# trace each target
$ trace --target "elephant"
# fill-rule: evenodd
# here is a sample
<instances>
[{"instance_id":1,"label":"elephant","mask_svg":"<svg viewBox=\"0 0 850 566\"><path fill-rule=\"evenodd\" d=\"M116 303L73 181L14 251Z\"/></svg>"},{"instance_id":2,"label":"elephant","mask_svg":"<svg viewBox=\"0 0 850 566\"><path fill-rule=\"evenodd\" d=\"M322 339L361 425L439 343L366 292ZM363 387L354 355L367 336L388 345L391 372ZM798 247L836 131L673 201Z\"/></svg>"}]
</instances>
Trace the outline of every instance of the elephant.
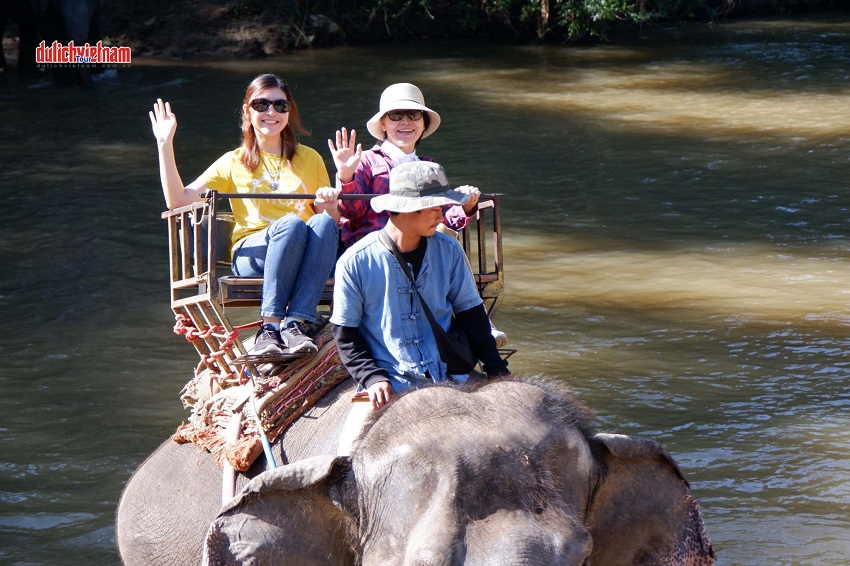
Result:
<instances>
[{"instance_id":1,"label":"elephant","mask_svg":"<svg viewBox=\"0 0 850 566\"><path fill-rule=\"evenodd\" d=\"M589 428L590 413L558 383L538 378L512 378L459 385L431 385L399 395L368 419L347 457L335 454L335 442L348 409L351 387L339 385L322 403L296 421L277 446L288 464L266 471L250 469L238 494L221 507L217 499L221 474L200 451L189 446L163 445L131 479L119 504L118 541L125 564L336 564L469 565L488 564L545 565L714 564L714 550L702 519L700 508L678 466L659 444L650 440L613 434L592 434Z\"/></svg>"},{"instance_id":2,"label":"elephant","mask_svg":"<svg viewBox=\"0 0 850 566\"><path fill-rule=\"evenodd\" d=\"M116 520L116 536L123 563L129 565L181 566L200 563L202 546L206 531L222 506L222 471L211 454L191 443L179 444L169 437L136 470L127 483L120 500ZM335 387L290 426L272 445L276 463L284 464L313 456L336 454L338 438L351 405L350 399L354 389L354 380L347 380ZM237 475L237 488L266 469L266 461L261 456L248 471Z\"/></svg>"}]
</instances>

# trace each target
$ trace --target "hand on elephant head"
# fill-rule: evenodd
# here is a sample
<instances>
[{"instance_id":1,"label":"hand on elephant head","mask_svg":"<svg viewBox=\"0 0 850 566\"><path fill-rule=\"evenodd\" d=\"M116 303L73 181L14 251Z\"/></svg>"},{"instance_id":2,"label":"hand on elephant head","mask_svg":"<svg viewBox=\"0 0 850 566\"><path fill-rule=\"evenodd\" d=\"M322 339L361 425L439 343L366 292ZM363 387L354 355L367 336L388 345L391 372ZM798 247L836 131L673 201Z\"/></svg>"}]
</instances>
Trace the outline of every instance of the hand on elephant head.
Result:
<instances>
[{"instance_id":1,"label":"hand on elephant head","mask_svg":"<svg viewBox=\"0 0 850 566\"><path fill-rule=\"evenodd\" d=\"M496 381L467 392L450 387L435 386L411 392L396 399L363 432L350 457L318 456L267 472L251 481L221 512L208 531L204 554L206 563L301 564L556 564L713 563L714 553L689 487L670 457L654 442L613 435L588 435L585 423L586 411L554 385L516 381Z\"/></svg>"}]
</instances>

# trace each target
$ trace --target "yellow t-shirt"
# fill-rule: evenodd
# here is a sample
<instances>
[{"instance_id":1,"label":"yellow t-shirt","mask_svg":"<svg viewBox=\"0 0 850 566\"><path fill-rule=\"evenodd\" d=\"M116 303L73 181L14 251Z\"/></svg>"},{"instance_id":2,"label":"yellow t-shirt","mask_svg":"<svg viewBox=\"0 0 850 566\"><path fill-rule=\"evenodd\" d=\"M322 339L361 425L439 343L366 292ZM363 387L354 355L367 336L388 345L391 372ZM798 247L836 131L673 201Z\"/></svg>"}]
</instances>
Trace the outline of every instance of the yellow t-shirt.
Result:
<instances>
[{"instance_id":1,"label":"yellow t-shirt","mask_svg":"<svg viewBox=\"0 0 850 566\"><path fill-rule=\"evenodd\" d=\"M261 151L261 163L252 173L240 161L242 147L226 153L210 166L199 178L208 188L221 192L253 193L314 194L318 188L331 186L326 167L318 152L306 146L299 144L290 163L282 163L281 157ZM236 222L231 242L233 248L243 238L268 226L270 222L288 214L296 214L305 221L313 215L312 200L305 199L231 199L230 203ZM278 184L276 191L270 186L276 179Z\"/></svg>"}]
</instances>

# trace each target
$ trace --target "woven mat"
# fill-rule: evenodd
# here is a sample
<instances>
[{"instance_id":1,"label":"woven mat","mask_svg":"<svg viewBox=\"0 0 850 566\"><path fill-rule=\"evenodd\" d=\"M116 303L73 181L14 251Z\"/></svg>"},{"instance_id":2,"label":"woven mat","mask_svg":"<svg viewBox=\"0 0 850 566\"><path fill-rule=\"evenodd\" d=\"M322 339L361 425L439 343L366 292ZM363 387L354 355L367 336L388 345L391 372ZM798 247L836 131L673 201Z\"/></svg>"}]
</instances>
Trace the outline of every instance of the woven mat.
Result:
<instances>
[{"instance_id":1,"label":"woven mat","mask_svg":"<svg viewBox=\"0 0 850 566\"><path fill-rule=\"evenodd\" d=\"M262 452L262 444L258 433L260 422L271 443L283 433L289 425L334 387L350 376L341 363L329 324L315 337L320 350L314 355L292 360L282 373L271 377L255 378L255 387L250 383L232 386L213 393L203 372L188 383L181 394L184 403L193 409L188 421L180 425L172 438L179 443L191 442L212 453L221 467L226 461L239 471L246 471ZM237 412L242 412L241 427L238 440L227 442L226 432Z\"/></svg>"}]
</instances>

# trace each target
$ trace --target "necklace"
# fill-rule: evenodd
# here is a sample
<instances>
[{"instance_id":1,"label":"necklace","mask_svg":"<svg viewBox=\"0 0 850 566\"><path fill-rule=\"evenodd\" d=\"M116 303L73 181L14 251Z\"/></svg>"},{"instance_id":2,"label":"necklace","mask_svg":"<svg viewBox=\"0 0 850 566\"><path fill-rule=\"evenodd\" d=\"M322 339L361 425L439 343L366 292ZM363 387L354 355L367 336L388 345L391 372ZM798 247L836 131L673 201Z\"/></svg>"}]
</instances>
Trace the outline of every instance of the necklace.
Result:
<instances>
[{"instance_id":1,"label":"necklace","mask_svg":"<svg viewBox=\"0 0 850 566\"><path fill-rule=\"evenodd\" d=\"M274 191L278 190L280 185L280 178L282 173L283 165L283 157L281 156L278 168L276 172L273 172L266 162L261 152L260 156L264 167L268 173L270 178L270 188Z\"/></svg>"}]
</instances>

